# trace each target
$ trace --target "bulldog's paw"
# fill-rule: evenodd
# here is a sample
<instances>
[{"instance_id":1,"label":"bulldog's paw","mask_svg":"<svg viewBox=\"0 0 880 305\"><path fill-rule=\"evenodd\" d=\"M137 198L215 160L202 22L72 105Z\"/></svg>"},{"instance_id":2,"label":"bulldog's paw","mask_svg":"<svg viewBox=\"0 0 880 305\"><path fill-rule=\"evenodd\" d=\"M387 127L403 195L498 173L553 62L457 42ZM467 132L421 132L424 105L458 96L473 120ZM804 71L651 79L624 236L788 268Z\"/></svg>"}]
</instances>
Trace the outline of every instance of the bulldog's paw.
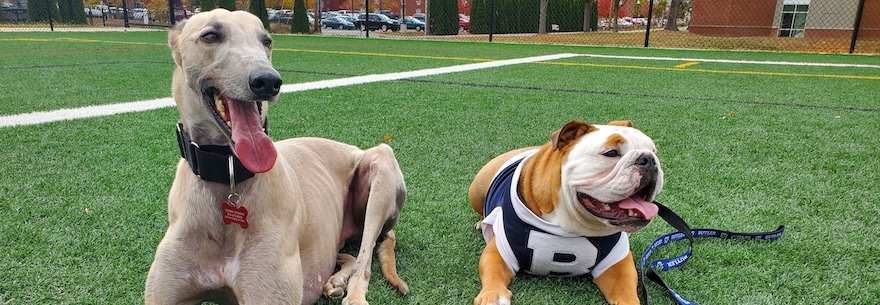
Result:
<instances>
[{"instance_id":1,"label":"bulldog's paw","mask_svg":"<svg viewBox=\"0 0 880 305\"><path fill-rule=\"evenodd\" d=\"M511 305L512 293L509 289L504 288L502 289L485 289L481 290L480 294L474 299L474 305Z\"/></svg>"}]
</instances>

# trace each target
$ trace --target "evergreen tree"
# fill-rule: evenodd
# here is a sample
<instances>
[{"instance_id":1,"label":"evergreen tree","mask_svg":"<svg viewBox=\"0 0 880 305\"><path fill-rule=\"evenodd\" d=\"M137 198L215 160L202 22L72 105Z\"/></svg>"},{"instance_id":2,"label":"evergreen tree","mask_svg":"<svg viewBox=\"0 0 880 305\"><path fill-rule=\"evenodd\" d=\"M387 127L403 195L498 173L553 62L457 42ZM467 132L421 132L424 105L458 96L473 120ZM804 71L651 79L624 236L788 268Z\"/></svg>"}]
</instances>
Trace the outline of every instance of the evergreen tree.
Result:
<instances>
[{"instance_id":1,"label":"evergreen tree","mask_svg":"<svg viewBox=\"0 0 880 305\"><path fill-rule=\"evenodd\" d=\"M255 15L259 17L263 23L265 29L269 29L268 13L266 9L266 5L264 0L250 0L248 11Z\"/></svg>"},{"instance_id":2,"label":"evergreen tree","mask_svg":"<svg viewBox=\"0 0 880 305\"><path fill-rule=\"evenodd\" d=\"M50 12L52 20L59 20L60 15L57 4L56 0L32 0L27 2L27 9L28 17L31 22L49 22Z\"/></svg>"},{"instance_id":3,"label":"evergreen tree","mask_svg":"<svg viewBox=\"0 0 880 305\"><path fill-rule=\"evenodd\" d=\"M213 9L217 7L217 0L201 0L200 3L200 10L203 11L208 11Z\"/></svg>"},{"instance_id":4,"label":"evergreen tree","mask_svg":"<svg viewBox=\"0 0 880 305\"><path fill-rule=\"evenodd\" d=\"M310 33L310 24L309 24L307 12L305 7L304 0L295 0L291 20L291 33L298 33L305 34Z\"/></svg>"},{"instance_id":5,"label":"evergreen tree","mask_svg":"<svg viewBox=\"0 0 880 305\"><path fill-rule=\"evenodd\" d=\"M83 8L82 1L78 0L59 0L58 4L58 8L60 13L59 19L61 22L75 24L85 24L87 23L85 12Z\"/></svg>"},{"instance_id":6,"label":"evergreen tree","mask_svg":"<svg viewBox=\"0 0 880 305\"><path fill-rule=\"evenodd\" d=\"M459 28L459 23L458 4L456 0L433 0L428 2L429 7L427 9L430 13L431 22L433 22L433 34L438 35L453 35L458 34ZM426 25L430 27L431 25Z\"/></svg>"},{"instance_id":7,"label":"evergreen tree","mask_svg":"<svg viewBox=\"0 0 880 305\"><path fill-rule=\"evenodd\" d=\"M216 0L216 4L218 8L223 8L232 11L236 10L236 1L234 0Z\"/></svg>"}]
</instances>

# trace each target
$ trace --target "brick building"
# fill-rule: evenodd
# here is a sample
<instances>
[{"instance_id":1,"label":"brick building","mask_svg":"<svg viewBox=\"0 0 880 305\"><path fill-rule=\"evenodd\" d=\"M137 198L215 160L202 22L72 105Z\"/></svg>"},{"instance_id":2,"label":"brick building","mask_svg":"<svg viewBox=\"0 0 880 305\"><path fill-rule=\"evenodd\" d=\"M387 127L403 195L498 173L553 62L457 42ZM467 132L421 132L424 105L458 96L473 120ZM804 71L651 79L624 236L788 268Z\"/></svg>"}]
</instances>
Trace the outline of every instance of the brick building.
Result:
<instances>
[{"instance_id":1,"label":"brick building","mask_svg":"<svg viewBox=\"0 0 880 305\"><path fill-rule=\"evenodd\" d=\"M688 31L693 34L716 36L761 36L794 37L847 38L852 36L858 8L859 0L694 0ZM859 33L859 38L880 38L880 0L865 0Z\"/></svg>"}]
</instances>

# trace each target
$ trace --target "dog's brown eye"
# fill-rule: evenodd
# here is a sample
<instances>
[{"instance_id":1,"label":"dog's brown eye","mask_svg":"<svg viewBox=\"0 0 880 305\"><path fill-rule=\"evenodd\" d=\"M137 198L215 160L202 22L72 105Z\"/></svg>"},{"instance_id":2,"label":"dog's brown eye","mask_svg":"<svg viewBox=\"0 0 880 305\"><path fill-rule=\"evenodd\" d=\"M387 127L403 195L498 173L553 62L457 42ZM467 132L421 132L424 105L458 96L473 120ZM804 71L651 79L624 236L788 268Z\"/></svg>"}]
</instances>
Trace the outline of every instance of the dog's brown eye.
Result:
<instances>
[{"instance_id":1,"label":"dog's brown eye","mask_svg":"<svg viewBox=\"0 0 880 305\"><path fill-rule=\"evenodd\" d=\"M267 47L271 48L273 43L274 42L270 39L265 39L263 42L263 44Z\"/></svg>"},{"instance_id":2,"label":"dog's brown eye","mask_svg":"<svg viewBox=\"0 0 880 305\"><path fill-rule=\"evenodd\" d=\"M619 152L616 150L610 150L601 154L607 157L615 157L619 156Z\"/></svg>"},{"instance_id":3,"label":"dog's brown eye","mask_svg":"<svg viewBox=\"0 0 880 305\"><path fill-rule=\"evenodd\" d=\"M215 43L220 42L220 36L217 34L213 32L209 32L205 34L204 34L200 37L202 41L206 42L207 43Z\"/></svg>"}]
</instances>

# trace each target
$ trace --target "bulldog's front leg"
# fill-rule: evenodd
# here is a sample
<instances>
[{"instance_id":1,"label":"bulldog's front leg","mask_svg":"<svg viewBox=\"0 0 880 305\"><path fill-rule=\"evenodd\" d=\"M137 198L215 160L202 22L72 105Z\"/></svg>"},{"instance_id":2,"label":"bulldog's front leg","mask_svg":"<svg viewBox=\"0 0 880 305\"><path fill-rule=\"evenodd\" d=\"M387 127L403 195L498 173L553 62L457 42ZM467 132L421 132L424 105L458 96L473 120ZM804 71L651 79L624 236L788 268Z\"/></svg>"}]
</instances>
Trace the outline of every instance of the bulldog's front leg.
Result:
<instances>
[{"instance_id":1,"label":"bulldog's front leg","mask_svg":"<svg viewBox=\"0 0 880 305\"><path fill-rule=\"evenodd\" d=\"M507 305L511 304L512 294L508 287L515 274L508 268L501 255L495 243L495 236L487 244L481 256L479 264L479 273L482 286L480 293L474 300L474 305Z\"/></svg>"},{"instance_id":2,"label":"bulldog's front leg","mask_svg":"<svg viewBox=\"0 0 880 305\"><path fill-rule=\"evenodd\" d=\"M599 276L593 280L605 297L608 302L613 305L640 305L637 290L638 277L631 251L627 257L612 266Z\"/></svg>"}]
</instances>

